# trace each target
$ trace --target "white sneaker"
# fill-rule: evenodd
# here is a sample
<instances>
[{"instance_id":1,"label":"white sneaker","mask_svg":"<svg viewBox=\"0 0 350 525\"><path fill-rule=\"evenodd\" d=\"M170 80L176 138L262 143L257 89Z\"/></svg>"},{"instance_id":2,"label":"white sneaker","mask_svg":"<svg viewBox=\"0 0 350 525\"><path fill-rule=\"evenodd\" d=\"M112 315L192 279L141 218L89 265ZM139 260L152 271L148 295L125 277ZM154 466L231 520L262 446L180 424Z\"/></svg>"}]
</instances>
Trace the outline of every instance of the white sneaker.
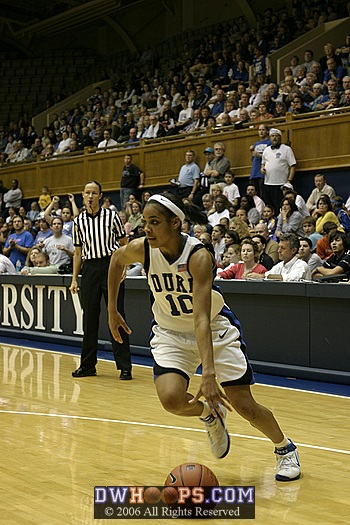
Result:
<instances>
[{"instance_id":1,"label":"white sneaker","mask_svg":"<svg viewBox=\"0 0 350 525\"><path fill-rule=\"evenodd\" d=\"M228 454L230 447L230 438L226 428L225 420L227 411L221 404L220 408L225 417L223 419L217 412L217 417L215 417L211 414L205 418L199 418L204 422L206 429L212 453L215 457L220 458L224 458ZM202 401L205 403L207 401Z\"/></svg>"},{"instance_id":2,"label":"white sneaker","mask_svg":"<svg viewBox=\"0 0 350 525\"><path fill-rule=\"evenodd\" d=\"M299 457L296 445L290 440L290 442L288 446L282 449L275 449L275 453L277 462L275 469L277 473L274 478L279 481L290 481L295 480L300 478L301 469Z\"/></svg>"}]
</instances>

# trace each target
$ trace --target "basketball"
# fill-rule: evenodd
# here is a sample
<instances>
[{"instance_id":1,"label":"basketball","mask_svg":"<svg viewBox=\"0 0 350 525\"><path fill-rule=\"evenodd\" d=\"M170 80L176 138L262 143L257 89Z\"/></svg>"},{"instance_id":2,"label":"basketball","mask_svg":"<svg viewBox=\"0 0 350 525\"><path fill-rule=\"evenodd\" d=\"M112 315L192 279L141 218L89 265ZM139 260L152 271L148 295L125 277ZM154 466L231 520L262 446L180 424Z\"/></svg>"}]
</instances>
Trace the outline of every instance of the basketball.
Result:
<instances>
[{"instance_id":1,"label":"basketball","mask_svg":"<svg viewBox=\"0 0 350 525\"><path fill-rule=\"evenodd\" d=\"M165 481L164 486L178 486L197 487L201 486L208 487L218 486L219 483L214 473L207 467L203 465L195 463L186 463L176 467L170 472Z\"/></svg>"},{"instance_id":2,"label":"basketball","mask_svg":"<svg viewBox=\"0 0 350 525\"><path fill-rule=\"evenodd\" d=\"M144 492L144 499L146 503L150 504L154 504L159 502L161 498L162 494L160 490L156 487L148 487Z\"/></svg>"}]
</instances>

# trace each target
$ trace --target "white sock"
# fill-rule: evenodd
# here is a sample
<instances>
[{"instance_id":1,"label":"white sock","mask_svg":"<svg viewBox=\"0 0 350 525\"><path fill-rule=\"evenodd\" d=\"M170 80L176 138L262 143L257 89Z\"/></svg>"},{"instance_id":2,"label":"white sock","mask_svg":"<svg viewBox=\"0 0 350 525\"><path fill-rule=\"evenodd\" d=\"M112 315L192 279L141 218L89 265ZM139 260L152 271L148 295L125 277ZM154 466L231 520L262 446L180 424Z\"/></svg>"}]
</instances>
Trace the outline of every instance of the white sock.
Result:
<instances>
[{"instance_id":1,"label":"white sock","mask_svg":"<svg viewBox=\"0 0 350 525\"><path fill-rule=\"evenodd\" d=\"M210 415L211 415L211 412L207 403L205 402L203 402L203 410L200 416L201 419L204 419Z\"/></svg>"},{"instance_id":2,"label":"white sock","mask_svg":"<svg viewBox=\"0 0 350 525\"><path fill-rule=\"evenodd\" d=\"M281 449L286 447L288 446L290 442L286 436L284 434L284 439L279 443L274 443L274 444L277 449Z\"/></svg>"}]
</instances>

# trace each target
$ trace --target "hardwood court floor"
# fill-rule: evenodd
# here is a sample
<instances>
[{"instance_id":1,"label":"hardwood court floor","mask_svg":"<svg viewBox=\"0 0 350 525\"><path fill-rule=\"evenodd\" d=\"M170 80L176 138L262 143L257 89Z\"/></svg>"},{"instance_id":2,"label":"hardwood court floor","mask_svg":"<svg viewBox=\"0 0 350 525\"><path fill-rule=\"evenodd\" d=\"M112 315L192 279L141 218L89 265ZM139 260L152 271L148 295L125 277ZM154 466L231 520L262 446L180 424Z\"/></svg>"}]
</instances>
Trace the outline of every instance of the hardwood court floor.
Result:
<instances>
[{"instance_id":1,"label":"hardwood court floor","mask_svg":"<svg viewBox=\"0 0 350 525\"><path fill-rule=\"evenodd\" d=\"M334 525L350 523L350 486L349 482L350 452L350 398L257 385L252 388L258 400L273 410L281 425L299 446L303 470L302 479L290 483L277 483L274 479L274 458L271 444L237 415L232 413L227 420L232 439L232 450L227 458L217 461L211 456L201 423L195 418L180 418L166 413L157 400L150 368L134 366L134 381L119 382L114 363L99 361L97 377L74 380L70 372L78 366L79 358L73 355L2 344L0 348L0 400L1 448L0 525L77 525L104 524L104 520L93 520L93 495L95 485L162 485L167 475L176 465L187 462L203 463L215 472L221 485L256 485L256 525ZM195 392L199 379L194 377L190 391ZM153 523L171 522L167 520L153 519ZM218 523L232 523L232 520L214 520ZM131 520L136 524L142 520Z\"/></svg>"}]
</instances>

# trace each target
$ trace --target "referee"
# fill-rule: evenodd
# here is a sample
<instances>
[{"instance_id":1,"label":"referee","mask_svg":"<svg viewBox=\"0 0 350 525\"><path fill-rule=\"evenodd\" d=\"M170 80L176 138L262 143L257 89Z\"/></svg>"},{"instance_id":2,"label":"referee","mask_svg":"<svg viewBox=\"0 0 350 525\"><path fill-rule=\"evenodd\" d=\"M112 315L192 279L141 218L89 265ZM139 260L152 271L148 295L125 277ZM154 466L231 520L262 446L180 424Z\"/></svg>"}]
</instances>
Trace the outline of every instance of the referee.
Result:
<instances>
[{"instance_id":1,"label":"referee","mask_svg":"<svg viewBox=\"0 0 350 525\"><path fill-rule=\"evenodd\" d=\"M73 243L75 247L73 262L73 273L70 290L73 294L79 291L77 279L82 266L81 297L83 312L83 327L84 331L80 367L71 374L76 378L96 375L98 335L101 306L101 299L103 294L106 304L108 303L107 290L107 283L108 271L111 255L122 245L127 244L124 229L118 214L114 211L100 207L99 201L102 197L102 189L99 182L92 180L87 183L82 194L85 207L84 211L74 219L73 232ZM113 352L118 370L121 370L120 379L125 380L132 380L131 369L131 361L128 332L122 331L122 343L118 343L111 337ZM118 298L118 308L124 309L124 285L120 292Z\"/></svg>"}]
</instances>

